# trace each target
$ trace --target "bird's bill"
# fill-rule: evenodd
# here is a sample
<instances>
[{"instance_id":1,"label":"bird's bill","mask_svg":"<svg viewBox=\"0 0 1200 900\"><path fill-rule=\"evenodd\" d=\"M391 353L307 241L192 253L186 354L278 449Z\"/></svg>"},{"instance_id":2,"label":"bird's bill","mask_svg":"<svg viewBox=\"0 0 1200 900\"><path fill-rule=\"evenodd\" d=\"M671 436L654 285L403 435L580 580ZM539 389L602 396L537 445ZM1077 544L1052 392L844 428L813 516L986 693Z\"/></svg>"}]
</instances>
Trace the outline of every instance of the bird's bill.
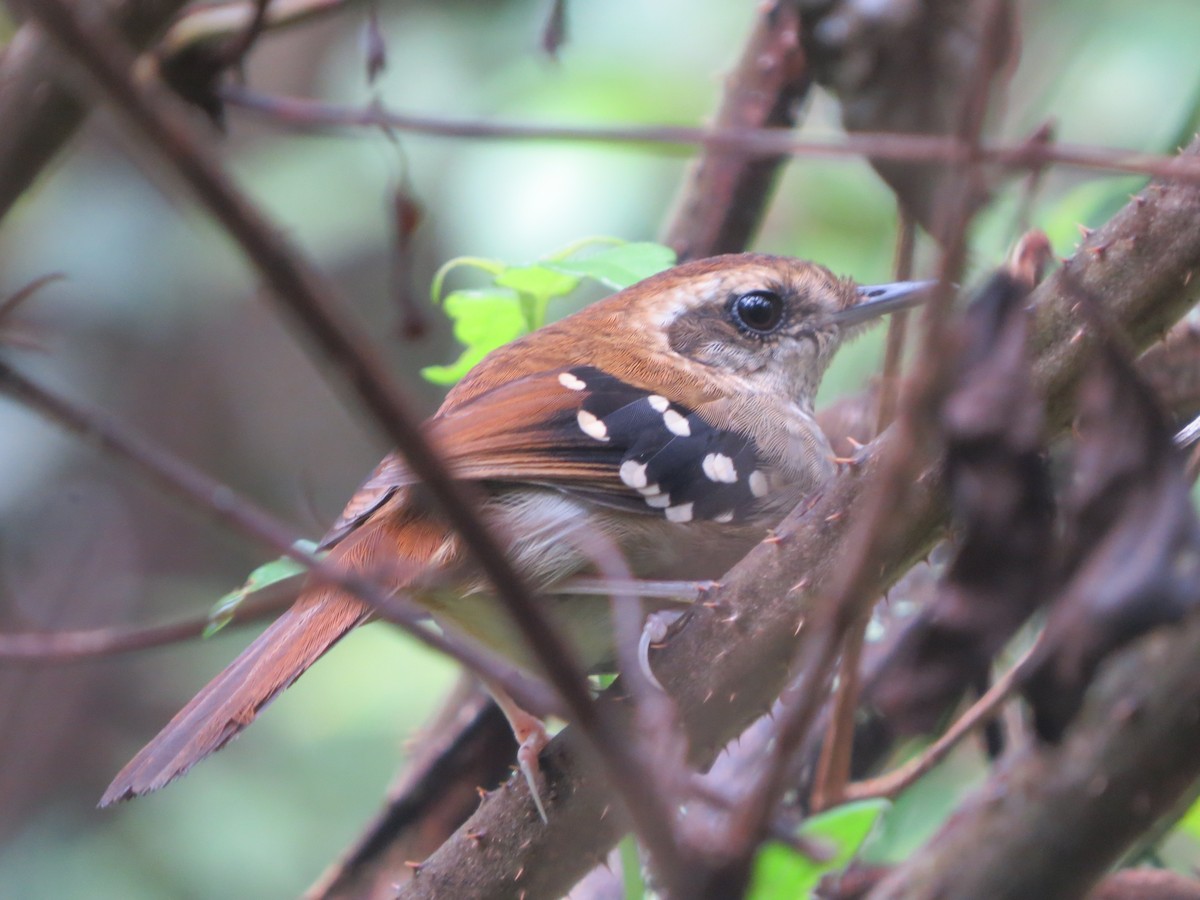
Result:
<instances>
[{"instance_id":1,"label":"bird's bill","mask_svg":"<svg viewBox=\"0 0 1200 900\"><path fill-rule=\"evenodd\" d=\"M834 316L839 326L850 326L859 324L890 313L916 306L928 299L938 282L934 279L923 281L908 281L859 286L857 290L859 302L855 305L842 310Z\"/></svg>"}]
</instances>

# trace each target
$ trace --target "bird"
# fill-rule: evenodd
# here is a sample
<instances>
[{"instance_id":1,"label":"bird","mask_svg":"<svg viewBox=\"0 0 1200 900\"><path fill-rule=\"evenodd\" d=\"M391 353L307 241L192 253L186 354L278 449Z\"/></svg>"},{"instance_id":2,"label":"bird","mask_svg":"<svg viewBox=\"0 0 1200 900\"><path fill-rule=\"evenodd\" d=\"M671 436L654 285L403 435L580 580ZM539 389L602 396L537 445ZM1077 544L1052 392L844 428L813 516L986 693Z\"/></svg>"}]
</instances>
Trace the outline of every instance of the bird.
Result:
<instances>
[{"instance_id":1,"label":"bird","mask_svg":"<svg viewBox=\"0 0 1200 900\"><path fill-rule=\"evenodd\" d=\"M678 264L491 352L453 388L424 428L454 477L475 484L482 498L480 510L554 625L561 629L586 672L613 671L615 654L606 598L567 592L563 584L596 571L586 536L597 533L619 548L635 578L696 581L719 578L797 503L821 490L835 472L834 454L814 418L814 397L836 349L873 319L921 301L933 282L904 281L864 287L811 261L744 252ZM392 452L368 476L319 545L330 563L357 574L389 573L389 589L422 607L441 628L472 639L532 676L540 673L530 648L489 588L457 534L447 527L400 455ZM313 581L293 604L202 690L120 771L101 798L101 807L160 789L238 735L274 699L346 634L372 617L372 607L345 590ZM544 728L497 685L489 684L520 745L518 759L540 816L547 818L535 786L538 753L546 741Z\"/></svg>"}]
</instances>

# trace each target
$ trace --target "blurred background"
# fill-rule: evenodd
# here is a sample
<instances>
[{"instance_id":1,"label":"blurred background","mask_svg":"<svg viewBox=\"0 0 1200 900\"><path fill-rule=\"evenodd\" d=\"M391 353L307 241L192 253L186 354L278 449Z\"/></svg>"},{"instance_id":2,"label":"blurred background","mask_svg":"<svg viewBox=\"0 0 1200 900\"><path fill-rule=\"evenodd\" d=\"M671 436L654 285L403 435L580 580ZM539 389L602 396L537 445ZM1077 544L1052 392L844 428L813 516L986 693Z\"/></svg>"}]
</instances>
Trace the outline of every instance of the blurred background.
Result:
<instances>
[{"instance_id":1,"label":"blurred background","mask_svg":"<svg viewBox=\"0 0 1200 900\"><path fill-rule=\"evenodd\" d=\"M288 897L310 884L371 816L413 733L454 679L454 666L378 624L354 634L284 696L242 739L160 794L101 813L93 806L112 775L193 693L249 640L252 629L97 662L41 667L0 665L0 897ZM101 407L317 538L385 448L366 421L340 405L232 248L163 170L101 113L0 226L0 299L50 271L64 274L23 308L18 321L42 349L21 353L20 366L70 396ZM417 368L458 355L446 324L427 299L431 274L448 258L463 254L527 262L594 234L653 241L669 215L686 163L685 156L624 147L449 140L364 129L331 136L290 133L230 109L226 134L211 137L244 188L338 283L412 395L432 412L440 391L416 377ZM389 67L372 88L366 82L363 46L366 5L262 40L249 59L248 84L259 90L460 118L568 124L702 124L715 108L721 84L754 20L752 4L618 0L570 4L567 41L555 62L537 48L547 1L380 3ZM0 398L0 624L7 632L156 622L203 612L269 555L161 498L123 469ZM1022 59L997 120L997 135L1018 140L1049 119L1064 142L1166 152L1190 133L1199 79L1200 5L1193 0L1024 2ZM789 166L755 249L810 257L862 281L889 279L896 215L890 193L861 161L800 161ZM1044 177L1029 210L1030 222L1048 230L1059 255L1070 254L1079 224L1098 225L1141 182L1056 169ZM929 832L972 774L970 759L960 758L902 801L875 853L897 853ZM971 246L974 271L997 263L1021 229L1021 189L1013 183L977 221ZM825 387L826 398L861 386L880 362L877 333L845 350ZM401 266L397 265L393 196L402 184L426 211ZM814 138L840 134L836 104L816 90L802 132ZM404 339L399 297L416 297L431 330L418 341Z\"/></svg>"}]
</instances>

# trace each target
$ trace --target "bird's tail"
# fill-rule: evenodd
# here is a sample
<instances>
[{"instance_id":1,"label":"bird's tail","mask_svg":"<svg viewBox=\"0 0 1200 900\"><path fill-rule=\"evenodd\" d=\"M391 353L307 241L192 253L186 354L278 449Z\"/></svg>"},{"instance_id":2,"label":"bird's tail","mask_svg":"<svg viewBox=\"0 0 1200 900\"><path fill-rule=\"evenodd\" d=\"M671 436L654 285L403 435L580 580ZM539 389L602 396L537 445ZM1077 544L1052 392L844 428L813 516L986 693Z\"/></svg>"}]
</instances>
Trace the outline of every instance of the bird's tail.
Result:
<instances>
[{"instance_id":1,"label":"bird's tail","mask_svg":"<svg viewBox=\"0 0 1200 900\"><path fill-rule=\"evenodd\" d=\"M238 735L273 700L346 633L366 619L371 608L346 593L330 588L319 588L306 593L189 702L118 774L100 800L101 807L160 789Z\"/></svg>"}]
</instances>

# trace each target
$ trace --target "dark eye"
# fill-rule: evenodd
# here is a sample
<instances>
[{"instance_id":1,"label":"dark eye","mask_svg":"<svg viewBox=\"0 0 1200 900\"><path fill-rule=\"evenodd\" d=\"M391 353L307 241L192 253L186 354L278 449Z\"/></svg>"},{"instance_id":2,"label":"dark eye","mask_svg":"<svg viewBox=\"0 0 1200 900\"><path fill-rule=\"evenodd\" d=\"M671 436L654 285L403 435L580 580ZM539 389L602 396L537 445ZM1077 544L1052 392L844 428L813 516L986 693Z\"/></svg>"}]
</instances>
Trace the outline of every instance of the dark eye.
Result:
<instances>
[{"instance_id":1,"label":"dark eye","mask_svg":"<svg viewBox=\"0 0 1200 900\"><path fill-rule=\"evenodd\" d=\"M730 310L734 323L744 330L765 334L772 332L779 326L783 315L783 300L777 293L763 290L746 293L734 298Z\"/></svg>"}]
</instances>

